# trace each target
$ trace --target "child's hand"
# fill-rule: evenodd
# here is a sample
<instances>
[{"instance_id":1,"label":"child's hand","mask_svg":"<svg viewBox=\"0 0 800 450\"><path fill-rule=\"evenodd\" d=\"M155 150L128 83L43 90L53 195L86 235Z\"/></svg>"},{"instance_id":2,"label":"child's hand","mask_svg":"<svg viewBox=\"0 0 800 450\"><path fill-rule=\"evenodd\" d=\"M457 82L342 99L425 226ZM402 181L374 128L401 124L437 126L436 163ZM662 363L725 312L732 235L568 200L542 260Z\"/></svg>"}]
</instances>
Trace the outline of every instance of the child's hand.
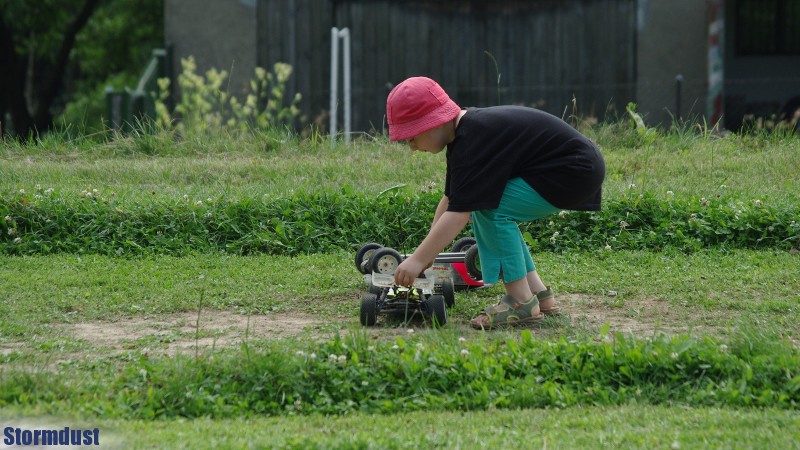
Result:
<instances>
[{"instance_id":1,"label":"child's hand","mask_svg":"<svg viewBox=\"0 0 800 450\"><path fill-rule=\"evenodd\" d=\"M394 275L394 281L397 286L411 286L416 278L420 276L426 269L432 265L432 262L428 263L420 261L412 255L403 261L396 269Z\"/></svg>"}]
</instances>

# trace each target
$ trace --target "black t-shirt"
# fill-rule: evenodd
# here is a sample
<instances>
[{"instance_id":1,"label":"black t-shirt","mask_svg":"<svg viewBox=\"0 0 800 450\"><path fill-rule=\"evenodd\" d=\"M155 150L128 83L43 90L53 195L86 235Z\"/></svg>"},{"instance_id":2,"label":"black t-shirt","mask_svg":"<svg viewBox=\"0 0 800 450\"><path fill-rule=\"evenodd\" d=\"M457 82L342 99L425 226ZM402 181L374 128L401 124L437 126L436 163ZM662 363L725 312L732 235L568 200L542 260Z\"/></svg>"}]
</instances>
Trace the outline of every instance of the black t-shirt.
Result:
<instances>
[{"instance_id":1,"label":"black t-shirt","mask_svg":"<svg viewBox=\"0 0 800 450\"><path fill-rule=\"evenodd\" d=\"M520 177L556 208L575 210L600 210L601 187L605 174L605 163L597 147L587 138L562 120L548 113L531 108L516 106L496 106L485 108L471 108L463 115L455 131L455 138L447 147L447 165L445 193L449 200L448 210L460 212L497 208L508 180Z\"/></svg>"}]
</instances>

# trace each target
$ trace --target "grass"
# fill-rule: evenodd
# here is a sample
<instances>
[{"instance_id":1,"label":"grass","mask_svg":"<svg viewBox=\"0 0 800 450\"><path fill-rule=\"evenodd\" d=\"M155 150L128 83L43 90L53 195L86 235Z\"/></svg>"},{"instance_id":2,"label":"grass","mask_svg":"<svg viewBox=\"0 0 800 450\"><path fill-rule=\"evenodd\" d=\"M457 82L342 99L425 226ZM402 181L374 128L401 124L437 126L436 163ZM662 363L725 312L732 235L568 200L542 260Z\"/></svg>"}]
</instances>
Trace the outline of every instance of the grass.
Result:
<instances>
[{"instance_id":1,"label":"grass","mask_svg":"<svg viewBox=\"0 0 800 450\"><path fill-rule=\"evenodd\" d=\"M3 423L15 426L21 423L42 423L100 428L101 448L173 448L177 449L218 448L348 449L355 448L458 448L467 449L500 448L506 449L637 448L732 448L743 449L772 448L795 449L800 447L800 417L793 411L763 409L681 408L658 406L630 405L616 408L584 407L561 409L534 409L511 411L440 412L434 413L421 412L387 415L354 414L342 417L318 416L262 418L215 420L210 419L146 421L142 420L112 420L90 421L56 417L34 418L5 411L0 414Z\"/></svg>"},{"instance_id":2,"label":"grass","mask_svg":"<svg viewBox=\"0 0 800 450\"><path fill-rule=\"evenodd\" d=\"M61 337L55 325L101 320L114 322L131 316L173 314L197 310L201 291L206 315L222 309L244 315L290 313L316 316L322 323L337 323L345 327L357 326L358 299L365 286L348 252L291 257L267 256L244 257L219 254L201 254L179 258L167 256L125 259L94 255L63 255L1 258L0 285L4 286L4 302L0 303L0 343L17 342L31 338ZM798 256L783 252L738 250L729 252L713 251L665 254L644 251L548 253L534 255L541 275L575 311L571 321L553 324L559 334L596 333L603 319L586 329L580 318L629 316L667 330L687 330L692 326L709 328L710 323L715 335L735 334L742 324L755 321L771 324L780 333L800 340L800 327L794 317L800 309ZM459 294L455 307L450 313L451 323L462 328L479 309L502 293L499 286L488 290Z\"/></svg>"},{"instance_id":3,"label":"grass","mask_svg":"<svg viewBox=\"0 0 800 450\"><path fill-rule=\"evenodd\" d=\"M0 416L4 423L80 423L101 427L106 444L120 448L209 448L213 447L356 448L456 447L461 448L687 448L800 448L798 405L785 409L708 407L689 390L674 403L652 404L661 395L656 387L615 406L574 406L559 408L418 411L406 413L254 417L140 420L135 406L115 420L88 404L119 412L103 386L118 386L132 370L129 389L142 389L137 372L151 364L180 388L181 368L172 359L221 356L219 365L210 362L208 383L216 373L233 368L224 358L246 349L292 354L296 348L328 348L340 334L358 333L358 298L364 286L352 263L352 252L339 251L298 256L191 253L181 257L157 255L121 258L96 255L0 256L0 380L23 380L26 374L41 378L21 401L4 404ZM143 135L102 143L53 135L35 145L0 142L0 195L52 189L71 196L96 188L122 208L182 200L271 198L309 192L375 195L396 185L407 185L409 193L430 189L440 192L444 176L444 158L409 153L407 148L378 139L330 149L326 141L270 134L197 136ZM565 247L559 252L538 252L534 258L546 283L553 285L567 313L531 330L536 343L592 346L618 331L643 340L663 333L680 336L673 345L712 337L711 349L731 346L747 365L795 359L799 345L800 267L797 254L771 249L701 249L690 253L642 250L580 251ZM795 173L800 173L800 140L761 134L718 138L681 131L663 135L648 145L611 126L587 131L601 146L607 161L606 199L622 199L638 193L659 197L706 198L752 205L755 200L779 208L797 208L800 197ZM467 327L468 319L502 293L499 287L459 294L445 330L387 321L364 335L381 346L394 342L450 344L464 337L472 349L489 348L519 339L519 330L478 333ZM788 389L796 395L797 374L787 369ZM288 332L279 328L291 319L297 321ZM341 374L335 369L325 378L335 382ZM719 391L735 392L723 380ZM715 358L712 351L695 358Z\"/></svg>"},{"instance_id":4,"label":"grass","mask_svg":"<svg viewBox=\"0 0 800 450\"><path fill-rule=\"evenodd\" d=\"M180 258L167 256L126 259L95 255L64 255L5 258L0 270L0 285L4 286L4 301L0 306L5 338L32 336L31 326L97 320L115 320L137 314L168 314L195 309L202 290L206 308L232 310L243 314L293 311L319 315L322 320L356 320L357 298L365 286L348 252L289 257L263 255L248 257L217 254L202 254ZM798 258L785 252L738 250L729 252L709 251L686 255L631 251L594 253L580 252L560 254L546 253L535 255L539 272L546 282L552 281L560 295L573 294L587 296L611 308L624 308L626 304L649 299L662 302L677 311L689 308L696 312L754 314L774 322L800 312L800 289L793 271ZM498 286L490 290L459 294L459 302L451 314L454 321L466 321L483 301L501 292ZM799 333L798 324L787 323L783 331Z\"/></svg>"},{"instance_id":5,"label":"grass","mask_svg":"<svg viewBox=\"0 0 800 450\"><path fill-rule=\"evenodd\" d=\"M356 192L375 194L398 184L407 184L416 191L435 181L440 189L444 181L444 157L410 153L407 147L382 141L357 141L353 146L299 143L287 138L287 144L268 145L275 139L269 136L241 138L226 138L175 142L163 138L154 144L160 151L155 153L135 148L118 149L122 144L114 142L100 146L91 143L49 142L41 147L6 143L0 146L0 192L33 191L35 185L78 193L94 188L132 202L148 201L152 197L178 199L187 194L193 199L277 196L293 192L337 192L346 186ZM610 137L599 133L598 138L607 162L606 196L626 195L632 183L638 191L646 190L657 193L672 191L677 195L713 198L717 195L745 200L768 199L777 204L796 204L800 197L795 174L800 172L800 143L791 137L777 141L735 136L720 138L668 135L651 145L640 147L622 147Z\"/></svg>"}]
</instances>

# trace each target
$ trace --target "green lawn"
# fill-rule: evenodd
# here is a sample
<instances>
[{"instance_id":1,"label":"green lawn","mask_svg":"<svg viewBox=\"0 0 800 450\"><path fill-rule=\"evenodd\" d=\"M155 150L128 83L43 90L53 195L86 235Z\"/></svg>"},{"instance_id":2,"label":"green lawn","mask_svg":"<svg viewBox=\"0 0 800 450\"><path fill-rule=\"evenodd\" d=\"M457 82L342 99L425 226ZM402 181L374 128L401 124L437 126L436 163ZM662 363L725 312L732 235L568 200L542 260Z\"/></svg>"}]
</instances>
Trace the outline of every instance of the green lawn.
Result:
<instances>
[{"instance_id":1,"label":"green lawn","mask_svg":"<svg viewBox=\"0 0 800 450\"><path fill-rule=\"evenodd\" d=\"M747 410L632 405L615 408L581 407L562 409L428 413L414 413L378 416L358 414L340 417L316 416L210 420L211 419L147 421L123 421L24 416L2 412L3 425L12 426L22 423L91 428L99 427L101 448L137 449L142 448L167 448L186 449L209 448L283 448L302 449L325 448L349 449L353 448L398 449L404 448L519 449L574 449L578 448L641 449L707 448L712 449L800 449L800 415L795 411L751 409Z\"/></svg>"},{"instance_id":2,"label":"green lawn","mask_svg":"<svg viewBox=\"0 0 800 450\"><path fill-rule=\"evenodd\" d=\"M157 254L124 258L87 254L0 256L0 386L0 418L4 427L99 427L104 448L800 448L799 405L783 398L783 408L711 406L685 386L686 396L671 400L656 388L631 397L623 392L615 407L578 402L576 406L462 411L447 408L372 415L351 407L345 415L297 414L289 409L274 417L248 415L192 418L165 416L146 421L134 403L123 402L127 390L139 389L142 382L125 374L153 364L153 373L182 375L181 358L226 358L247 346L271 356L332 347L340 336L358 334L389 352L392 344L457 346L497 348L520 341L521 330L478 332L468 326L469 318L503 293L500 287L459 293L444 330L387 320L365 333L358 324L359 296L366 286L353 264L354 249L298 256L196 253L180 257ZM676 336L676 354L692 339L713 339L714 348L738 348L724 363L769 367L771 355L780 379L763 381L760 373L744 375L741 382L764 382L780 395L797 396L800 377L796 367L781 367L782 361L796 361L800 349L800 256L794 251L722 247L692 252L633 250L543 252L533 255L544 281L554 287L564 314L529 330L536 342L579 346L615 346L612 337L625 335L642 341L661 335ZM259 136L234 139L224 136L178 139L161 135L132 137L102 144L53 138L36 145L0 142L0 198L52 189L67 197L96 189L122 208L187 197L194 201L276 197L302 192L336 192L375 195L396 185L407 185L410 195L421 190L442 190L444 161L380 139L331 148L325 143ZM682 133L666 134L649 146L605 127L588 133L601 144L608 166L604 195L609 200L640 192L660 196L703 197L733 203L758 201L781 208L800 204L800 141L794 137L774 138L764 135L719 138ZM731 393L732 378L719 374L719 390ZM85 395L98 396L89 402L95 410L80 404ZM512 371L513 360L493 365ZM335 367L327 375L335 381L339 375ZM396 406L403 397L386 397Z\"/></svg>"}]
</instances>

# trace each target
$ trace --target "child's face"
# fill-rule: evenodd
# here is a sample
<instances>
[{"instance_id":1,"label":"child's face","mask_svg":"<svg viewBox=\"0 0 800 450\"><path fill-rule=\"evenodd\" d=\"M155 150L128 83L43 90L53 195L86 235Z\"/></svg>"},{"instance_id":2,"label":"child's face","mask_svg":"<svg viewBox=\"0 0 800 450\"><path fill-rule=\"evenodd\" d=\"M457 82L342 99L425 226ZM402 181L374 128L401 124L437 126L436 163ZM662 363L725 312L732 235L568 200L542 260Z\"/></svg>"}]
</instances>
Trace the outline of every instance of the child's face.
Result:
<instances>
[{"instance_id":1,"label":"child's face","mask_svg":"<svg viewBox=\"0 0 800 450\"><path fill-rule=\"evenodd\" d=\"M439 126L421 133L414 137L407 140L408 144L412 151L417 151L428 152L434 154L438 153L453 139L448 139L444 126Z\"/></svg>"}]
</instances>

